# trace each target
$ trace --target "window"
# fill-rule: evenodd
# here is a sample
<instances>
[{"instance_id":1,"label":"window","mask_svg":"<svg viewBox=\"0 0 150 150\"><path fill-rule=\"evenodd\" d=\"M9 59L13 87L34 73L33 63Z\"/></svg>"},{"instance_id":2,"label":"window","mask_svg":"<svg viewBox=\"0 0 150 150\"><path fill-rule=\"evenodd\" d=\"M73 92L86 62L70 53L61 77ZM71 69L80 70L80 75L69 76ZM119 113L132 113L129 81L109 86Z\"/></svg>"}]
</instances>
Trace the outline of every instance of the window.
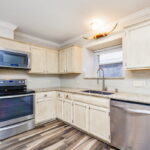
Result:
<instances>
[{"instance_id":1,"label":"window","mask_svg":"<svg viewBox=\"0 0 150 150\"><path fill-rule=\"evenodd\" d=\"M104 74L105 78L116 78L123 77L123 63L122 50L122 46L120 45L118 46L113 47L109 48L106 48L102 50L96 51L95 52L96 65L96 69L97 71L100 66L104 71ZM102 75L101 71L99 72L95 71L97 72L97 77L102 77Z\"/></svg>"}]
</instances>

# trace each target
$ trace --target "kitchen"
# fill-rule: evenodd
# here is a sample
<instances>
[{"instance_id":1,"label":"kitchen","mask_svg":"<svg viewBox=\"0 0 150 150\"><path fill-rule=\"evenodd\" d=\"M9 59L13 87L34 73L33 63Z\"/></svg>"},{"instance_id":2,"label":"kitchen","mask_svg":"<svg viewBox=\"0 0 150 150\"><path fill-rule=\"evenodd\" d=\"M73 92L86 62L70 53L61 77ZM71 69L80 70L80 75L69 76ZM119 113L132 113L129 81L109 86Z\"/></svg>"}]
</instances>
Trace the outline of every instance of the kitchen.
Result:
<instances>
[{"instance_id":1,"label":"kitchen","mask_svg":"<svg viewBox=\"0 0 150 150\"><path fill-rule=\"evenodd\" d=\"M12 1L5 0L0 2L0 106L0 150L41 150L45 149L54 150L121 150L149 150L150 145L149 142L150 136L149 132L150 106L150 61L149 57L150 41L150 1L146 0L139 0L120 2L119 0L105 1L91 1L86 0L70 1L66 0L58 1L27 0L23 1L16 0Z\"/></svg>"}]
</instances>

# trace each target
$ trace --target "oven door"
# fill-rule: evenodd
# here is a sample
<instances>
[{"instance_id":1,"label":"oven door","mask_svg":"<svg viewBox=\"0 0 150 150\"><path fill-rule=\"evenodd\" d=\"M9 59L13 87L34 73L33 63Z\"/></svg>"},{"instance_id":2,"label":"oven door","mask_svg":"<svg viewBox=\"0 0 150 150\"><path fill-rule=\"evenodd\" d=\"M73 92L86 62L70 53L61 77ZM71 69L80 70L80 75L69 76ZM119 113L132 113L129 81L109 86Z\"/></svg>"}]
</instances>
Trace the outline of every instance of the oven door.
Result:
<instances>
[{"instance_id":1,"label":"oven door","mask_svg":"<svg viewBox=\"0 0 150 150\"><path fill-rule=\"evenodd\" d=\"M0 97L0 127L2 127L17 123L17 122L21 122L26 120L33 119L34 117L34 94L26 94L22 95L8 96Z\"/></svg>"}]
</instances>

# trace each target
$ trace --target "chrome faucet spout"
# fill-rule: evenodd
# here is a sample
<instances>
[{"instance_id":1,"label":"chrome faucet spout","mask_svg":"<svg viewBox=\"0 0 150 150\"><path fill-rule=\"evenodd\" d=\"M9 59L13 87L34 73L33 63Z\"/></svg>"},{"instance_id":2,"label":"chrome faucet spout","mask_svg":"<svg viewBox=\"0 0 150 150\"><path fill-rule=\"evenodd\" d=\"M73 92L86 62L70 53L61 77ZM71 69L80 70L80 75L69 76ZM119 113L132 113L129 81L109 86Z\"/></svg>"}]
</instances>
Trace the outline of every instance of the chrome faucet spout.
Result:
<instances>
[{"instance_id":1,"label":"chrome faucet spout","mask_svg":"<svg viewBox=\"0 0 150 150\"><path fill-rule=\"evenodd\" d=\"M106 90L105 83L105 77L103 68L102 68L100 64L99 67L97 71L97 84L99 84L100 72L101 70L102 74L102 90L105 91Z\"/></svg>"}]
</instances>

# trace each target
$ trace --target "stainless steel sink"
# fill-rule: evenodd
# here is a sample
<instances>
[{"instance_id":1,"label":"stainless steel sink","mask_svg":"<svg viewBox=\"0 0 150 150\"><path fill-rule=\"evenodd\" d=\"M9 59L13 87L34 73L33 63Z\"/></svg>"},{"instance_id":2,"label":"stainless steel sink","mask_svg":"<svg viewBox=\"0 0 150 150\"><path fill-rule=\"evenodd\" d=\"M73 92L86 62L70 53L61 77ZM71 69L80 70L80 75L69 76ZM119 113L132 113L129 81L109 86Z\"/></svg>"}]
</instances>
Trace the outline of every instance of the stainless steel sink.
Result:
<instances>
[{"instance_id":1,"label":"stainless steel sink","mask_svg":"<svg viewBox=\"0 0 150 150\"><path fill-rule=\"evenodd\" d=\"M101 91L90 90L86 90L81 92L90 93L96 94L107 95L111 95L115 93Z\"/></svg>"}]
</instances>

